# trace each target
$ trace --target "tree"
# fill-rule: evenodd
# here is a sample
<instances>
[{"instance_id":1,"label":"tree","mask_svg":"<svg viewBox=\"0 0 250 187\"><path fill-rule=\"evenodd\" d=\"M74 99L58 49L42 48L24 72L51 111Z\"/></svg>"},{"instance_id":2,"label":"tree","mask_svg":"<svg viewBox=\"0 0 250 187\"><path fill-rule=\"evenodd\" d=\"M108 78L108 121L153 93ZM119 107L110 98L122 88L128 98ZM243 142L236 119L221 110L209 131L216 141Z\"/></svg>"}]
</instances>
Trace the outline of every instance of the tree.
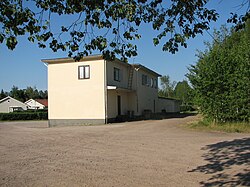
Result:
<instances>
[{"instance_id":1,"label":"tree","mask_svg":"<svg viewBox=\"0 0 250 187\"><path fill-rule=\"evenodd\" d=\"M15 48L18 42L18 36L23 35L31 42L37 42L39 47L43 48L48 47L55 52L59 50L67 51L69 56L74 55L77 61L81 56L86 56L96 51L102 52L105 58L114 58L116 54L124 60L128 57L137 56L137 46L132 43L132 41L141 37L137 29L144 24L150 24L156 33L152 44L157 45L162 44L162 51L176 52L180 46L187 47L187 39L195 37L198 34L202 34L204 30L208 30L210 21L217 21L218 15L215 10L210 10L205 7L208 0L171 0L170 3L160 0L81 0L77 1L71 0L32 0L28 1L20 0L5 0L0 2L0 22L2 26L2 31L0 31L0 43L5 43L8 48L12 50ZM54 17L55 18L71 15L74 20L70 25L61 25L52 29ZM240 20L240 24L244 24L245 17L249 16L248 11L245 15L240 17L234 14L229 21L236 23Z\"/></svg>"},{"instance_id":2,"label":"tree","mask_svg":"<svg viewBox=\"0 0 250 187\"><path fill-rule=\"evenodd\" d=\"M44 99L48 99L48 95L47 90L44 91L40 90L39 93L39 98Z\"/></svg>"},{"instance_id":3,"label":"tree","mask_svg":"<svg viewBox=\"0 0 250 187\"><path fill-rule=\"evenodd\" d=\"M249 95L250 91L250 29L250 23L247 21L247 27L236 32L232 30L230 31L224 27L219 31L214 31L214 37L216 40L208 45L207 49L203 52L199 52L197 64L190 67L188 77L194 89L195 99L202 113L208 118L212 119L217 122L236 121L250 121L250 99Z\"/></svg>"},{"instance_id":4,"label":"tree","mask_svg":"<svg viewBox=\"0 0 250 187\"><path fill-rule=\"evenodd\" d=\"M22 102L25 102L26 100L26 98L24 90L17 88L19 87L13 86L10 92L10 96Z\"/></svg>"},{"instance_id":5,"label":"tree","mask_svg":"<svg viewBox=\"0 0 250 187\"><path fill-rule=\"evenodd\" d=\"M161 90L160 88L159 90L159 96L163 97L167 97L169 98L174 97L174 88L176 84L176 82L175 81L171 82L169 75L167 75L160 77Z\"/></svg>"},{"instance_id":6,"label":"tree","mask_svg":"<svg viewBox=\"0 0 250 187\"><path fill-rule=\"evenodd\" d=\"M0 100L8 96L9 95L5 92L4 91L2 88L0 95Z\"/></svg>"},{"instance_id":7,"label":"tree","mask_svg":"<svg viewBox=\"0 0 250 187\"><path fill-rule=\"evenodd\" d=\"M26 100L31 99L39 99L40 97L39 91L35 88L37 87L31 88L33 87L27 87L24 91L26 96Z\"/></svg>"},{"instance_id":8,"label":"tree","mask_svg":"<svg viewBox=\"0 0 250 187\"><path fill-rule=\"evenodd\" d=\"M184 105L191 104L192 102L192 88L191 88L186 80L185 80L178 82L176 85L174 90L174 94L176 98L181 100L182 101L182 105Z\"/></svg>"},{"instance_id":9,"label":"tree","mask_svg":"<svg viewBox=\"0 0 250 187\"><path fill-rule=\"evenodd\" d=\"M2 89L0 93L0 101L3 97L4 98L9 95L14 98L20 101L24 102L30 99L48 99L48 94L46 89L45 91L39 90L35 87L31 87L29 86L25 89L20 89L16 86L13 86L10 92L6 92Z\"/></svg>"},{"instance_id":10,"label":"tree","mask_svg":"<svg viewBox=\"0 0 250 187\"><path fill-rule=\"evenodd\" d=\"M156 35L153 39L154 45L158 45L162 41L162 50L175 53L180 46L187 47L187 39L203 33L203 31L209 29L209 22L217 20L218 16L215 10L210 10L205 7L208 0L171 0L169 4L161 0L83 0L76 1L72 0L32 0L28 1L22 0L5 0L0 2L0 22L3 26L0 35L0 43L5 42L8 48L13 50L17 44L19 35L25 35L31 43L37 41L39 47L44 48L49 46L54 52L58 50L67 51L69 56L74 55L77 60L84 55L86 56L90 54L94 51L101 51L106 58L114 58L115 54L121 56L125 61L127 57L137 56L137 47L131 42L141 37L137 29L143 24L152 24L152 29L156 31ZM72 19L75 19L70 25L62 25L52 30L53 20L59 16L69 16L73 14ZM249 15L249 8L244 15L233 14L229 21L237 24L238 28L243 27L246 19ZM250 0L242 0L241 6L247 6ZM97 30L101 32L93 32Z\"/></svg>"}]
</instances>

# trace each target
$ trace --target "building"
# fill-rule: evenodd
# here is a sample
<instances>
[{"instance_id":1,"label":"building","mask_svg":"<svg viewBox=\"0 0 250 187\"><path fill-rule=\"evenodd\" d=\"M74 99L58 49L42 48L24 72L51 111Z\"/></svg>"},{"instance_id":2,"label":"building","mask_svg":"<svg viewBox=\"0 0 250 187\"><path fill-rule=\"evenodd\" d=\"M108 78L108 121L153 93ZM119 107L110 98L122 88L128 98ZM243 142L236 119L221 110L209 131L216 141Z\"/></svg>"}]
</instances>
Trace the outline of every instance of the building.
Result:
<instances>
[{"instance_id":1,"label":"building","mask_svg":"<svg viewBox=\"0 0 250 187\"><path fill-rule=\"evenodd\" d=\"M13 98L9 96L6 97L0 100L0 113L7 113L16 111L20 111L27 110L27 108L28 106L24 103Z\"/></svg>"},{"instance_id":2,"label":"building","mask_svg":"<svg viewBox=\"0 0 250 187\"><path fill-rule=\"evenodd\" d=\"M46 99L30 99L24 103L28 106L28 109L32 109L35 110L40 109L44 109L48 107L48 100Z\"/></svg>"},{"instance_id":3,"label":"building","mask_svg":"<svg viewBox=\"0 0 250 187\"><path fill-rule=\"evenodd\" d=\"M167 105L175 105L176 102L170 102L173 100L158 99L158 80L159 74L139 64L131 64L125 63L117 59L110 61L104 60L101 55L83 57L79 62L75 62L73 58L45 59L41 61L48 64L48 114L50 126L67 124L106 123L113 120L122 115L137 116L143 115L144 111L148 111L155 113L168 109L168 106L164 106L164 102ZM176 107L172 107L170 112L178 112L180 108Z\"/></svg>"}]
</instances>

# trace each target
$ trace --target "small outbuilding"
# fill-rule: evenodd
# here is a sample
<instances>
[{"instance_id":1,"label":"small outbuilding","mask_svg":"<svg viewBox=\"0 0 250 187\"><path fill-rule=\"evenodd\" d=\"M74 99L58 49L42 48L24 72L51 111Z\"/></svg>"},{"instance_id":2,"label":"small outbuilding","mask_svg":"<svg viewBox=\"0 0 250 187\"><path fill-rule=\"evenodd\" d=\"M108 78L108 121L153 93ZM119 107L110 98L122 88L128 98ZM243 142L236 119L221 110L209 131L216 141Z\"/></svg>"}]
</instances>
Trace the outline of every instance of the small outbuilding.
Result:
<instances>
[{"instance_id":1,"label":"small outbuilding","mask_svg":"<svg viewBox=\"0 0 250 187\"><path fill-rule=\"evenodd\" d=\"M159 107L160 111L164 111L170 113L176 113L180 112L180 109L181 101L177 99L170 98L158 97L158 109Z\"/></svg>"},{"instance_id":2,"label":"small outbuilding","mask_svg":"<svg viewBox=\"0 0 250 187\"><path fill-rule=\"evenodd\" d=\"M9 96L6 97L0 100L0 113L7 113L16 111L20 111L27 110L28 106L24 103L13 98Z\"/></svg>"}]
</instances>

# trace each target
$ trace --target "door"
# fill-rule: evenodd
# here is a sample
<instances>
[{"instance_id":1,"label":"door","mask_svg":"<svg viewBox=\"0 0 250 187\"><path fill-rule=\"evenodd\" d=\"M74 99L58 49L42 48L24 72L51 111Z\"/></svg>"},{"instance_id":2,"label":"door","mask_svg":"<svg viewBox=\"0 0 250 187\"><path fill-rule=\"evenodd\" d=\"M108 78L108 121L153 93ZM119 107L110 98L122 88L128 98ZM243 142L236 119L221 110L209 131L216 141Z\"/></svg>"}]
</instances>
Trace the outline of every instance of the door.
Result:
<instances>
[{"instance_id":1,"label":"door","mask_svg":"<svg viewBox=\"0 0 250 187\"><path fill-rule=\"evenodd\" d=\"M117 97L117 103L118 115L121 115L121 96L119 94Z\"/></svg>"}]
</instances>

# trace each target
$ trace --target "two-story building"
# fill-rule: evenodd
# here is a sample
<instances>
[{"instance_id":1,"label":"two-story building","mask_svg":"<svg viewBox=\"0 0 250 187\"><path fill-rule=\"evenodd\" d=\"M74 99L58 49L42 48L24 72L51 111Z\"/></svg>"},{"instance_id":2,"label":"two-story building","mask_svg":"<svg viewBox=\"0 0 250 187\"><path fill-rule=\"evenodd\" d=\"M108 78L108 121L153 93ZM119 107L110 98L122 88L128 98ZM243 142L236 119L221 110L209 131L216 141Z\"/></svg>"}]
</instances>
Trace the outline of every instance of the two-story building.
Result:
<instances>
[{"instance_id":1,"label":"two-story building","mask_svg":"<svg viewBox=\"0 0 250 187\"><path fill-rule=\"evenodd\" d=\"M107 123L118 116L125 115L133 115L138 116L142 115L145 110L155 113L164 110L168 112L179 112L179 103L173 100L158 99L158 80L159 74L139 64L133 64L125 63L117 59L113 61L104 60L101 55L92 56L84 57L79 61L75 62L73 58L44 59L43 62L48 64L48 114L50 126L69 124L84 124Z\"/></svg>"}]
</instances>

